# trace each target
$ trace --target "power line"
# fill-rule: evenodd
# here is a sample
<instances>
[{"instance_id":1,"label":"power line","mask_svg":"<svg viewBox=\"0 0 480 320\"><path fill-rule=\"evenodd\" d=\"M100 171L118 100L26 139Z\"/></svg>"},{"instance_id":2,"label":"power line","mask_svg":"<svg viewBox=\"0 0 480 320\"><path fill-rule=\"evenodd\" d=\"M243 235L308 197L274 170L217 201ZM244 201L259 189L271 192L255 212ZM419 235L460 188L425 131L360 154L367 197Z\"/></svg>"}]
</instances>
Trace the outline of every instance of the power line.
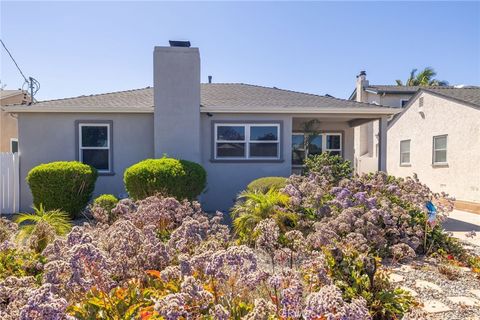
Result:
<instances>
[{"instance_id":1,"label":"power line","mask_svg":"<svg viewBox=\"0 0 480 320\"><path fill-rule=\"evenodd\" d=\"M0 41L5 49L6 51L9 55L15 65L22 76L24 78L25 82L29 82L26 76L25 76L15 60L10 52L3 41L3 40L0 39Z\"/></svg>"},{"instance_id":2,"label":"power line","mask_svg":"<svg viewBox=\"0 0 480 320\"><path fill-rule=\"evenodd\" d=\"M25 81L22 86L22 91L25 84L28 84L28 86L30 90L30 97L31 101L30 104L31 104L35 101L34 99L34 95L38 92L40 88L40 84L37 80L32 77L27 78L22 71L15 60L3 41L3 40L0 39L0 41L20 73L24 79Z\"/></svg>"}]
</instances>

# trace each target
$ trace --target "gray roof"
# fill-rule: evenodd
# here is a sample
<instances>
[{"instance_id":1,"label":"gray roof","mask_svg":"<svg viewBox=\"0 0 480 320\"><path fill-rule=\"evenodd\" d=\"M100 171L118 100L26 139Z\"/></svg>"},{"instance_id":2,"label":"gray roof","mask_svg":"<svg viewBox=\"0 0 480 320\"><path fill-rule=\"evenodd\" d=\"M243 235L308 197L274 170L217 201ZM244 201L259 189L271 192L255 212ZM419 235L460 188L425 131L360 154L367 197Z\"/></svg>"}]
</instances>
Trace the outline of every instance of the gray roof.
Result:
<instances>
[{"instance_id":1,"label":"gray roof","mask_svg":"<svg viewBox=\"0 0 480 320\"><path fill-rule=\"evenodd\" d=\"M389 85L369 85L365 87L365 90L368 90L373 91L380 94L384 93L395 94L403 94L401 93L407 94L412 93L412 94L423 88L453 88L455 87L445 86L436 86L432 87L422 86L409 86Z\"/></svg>"},{"instance_id":2,"label":"gray roof","mask_svg":"<svg viewBox=\"0 0 480 320\"><path fill-rule=\"evenodd\" d=\"M252 107L273 108L286 108L291 107L310 108L382 108L379 105L359 102L318 95L261 86L251 85L239 83L214 83L214 84L201 84L201 106L206 107L222 107L231 109ZM153 107L153 88L147 86L147 88L100 94L53 100L36 102L33 107L106 107Z\"/></svg>"},{"instance_id":3,"label":"gray roof","mask_svg":"<svg viewBox=\"0 0 480 320\"><path fill-rule=\"evenodd\" d=\"M447 87L445 88L424 88L423 90L427 92L431 92L450 98L473 105L480 108L480 87L471 87L457 88Z\"/></svg>"},{"instance_id":4,"label":"gray roof","mask_svg":"<svg viewBox=\"0 0 480 320\"><path fill-rule=\"evenodd\" d=\"M0 97L1 99L20 94L26 94L26 91L20 90L22 89L12 90L6 90L2 89L1 91L0 89Z\"/></svg>"}]
</instances>

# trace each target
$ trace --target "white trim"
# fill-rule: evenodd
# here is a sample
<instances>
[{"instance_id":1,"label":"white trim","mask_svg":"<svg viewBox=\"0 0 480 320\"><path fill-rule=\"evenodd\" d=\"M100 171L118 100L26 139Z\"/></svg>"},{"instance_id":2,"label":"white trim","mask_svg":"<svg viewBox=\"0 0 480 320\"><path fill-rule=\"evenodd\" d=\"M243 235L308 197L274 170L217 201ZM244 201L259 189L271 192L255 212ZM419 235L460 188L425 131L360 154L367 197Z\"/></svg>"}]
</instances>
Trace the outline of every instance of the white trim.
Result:
<instances>
[{"instance_id":1,"label":"white trim","mask_svg":"<svg viewBox=\"0 0 480 320\"><path fill-rule=\"evenodd\" d=\"M82 150L108 150L108 169L102 170L96 169L100 173L111 173L111 147L110 143L111 139L110 134L111 129L110 127L110 123L91 123L87 122L83 123L81 121L78 125L78 146L79 150L78 151L79 161L83 163L83 155ZM82 127L107 127L107 147L93 147L83 146L82 137Z\"/></svg>"},{"instance_id":2,"label":"white trim","mask_svg":"<svg viewBox=\"0 0 480 320\"><path fill-rule=\"evenodd\" d=\"M201 107L199 112L206 113L261 113L284 114L337 114L360 115L375 115L379 116L386 115L392 115L402 112L400 108L387 107L371 108L356 107L346 108L334 108L326 107L328 108L300 107L288 107L284 108L280 107L276 108L254 107L249 106L247 107L240 107L236 108L217 106L213 106L209 107Z\"/></svg>"},{"instance_id":3,"label":"white trim","mask_svg":"<svg viewBox=\"0 0 480 320\"><path fill-rule=\"evenodd\" d=\"M432 149L432 164L435 165L447 165L448 163L448 135L446 134L442 135L433 136ZM447 161L442 162L438 162L436 161L436 157L435 155L436 151L445 151L445 160ZM436 139L438 139L439 138L445 138L445 148L439 148L441 149L436 148Z\"/></svg>"},{"instance_id":4,"label":"white trim","mask_svg":"<svg viewBox=\"0 0 480 320\"><path fill-rule=\"evenodd\" d=\"M217 160L279 160L281 156L280 151L281 132L279 123L225 123L214 123L214 142L213 146L214 150L214 159ZM221 157L217 156L217 143L243 143L245 146L245 157ZM264 143L277 143L277 157L264 157L250 156L250 144L261 144ZM244 127L244 140L217 140L218 135L217 132L219 126L236 127ZM253 127L277 127L277 140L250 140L250 129Z\"/></svg>"},{"instance_id":5,"label":"white trim","mask_svg":"<svg viewBox=\"0 0 480 320\"><path fill-rule=\"evenodd\" d=\"M13 154L12 142L17 142L17 152L19 151L18 148L19 150L18 145L19 147L18 142L18 138L10 138L10 152L12 152Z\"/></svg>"},{"instance_id":6,"label":"white trim","mask_svg":"<svg viewBox=\"0 0 480 320\"><path fill-rule=\"evenodd\" d=\"M346 108L333 108L329 107L323 108L308 107L266 108L261 106L257 107L247 106L249 107L240 107L234 108L226 106L212 106L208 107L200 107L200 113L251 113L294 114L334 114L361 115L374 115L378 116L387 115L393 115L402 111L400 108L384 107L360 108L356 107ZM28 106L14 106L2 107L3 110L10 113L154 113L154 107L141 107L135 106L113 107L59 106L39 106L32 105Z\"/></svg>"},{"instance_id":7,"label":"white trim","mask_svg":"<svg viewBox=\"0 0 480 320\"><path fill-rule=\"evenodd\" d=\"M60 106L56 107L50 106L40 106L38 107L33 104L29 106L15 106L1 107L4 111L12 113L78 113L154 113L154 107L137 107L133 106L115 107L91 107L69 106L70 107Z\"/></svg>"}]
</instances>

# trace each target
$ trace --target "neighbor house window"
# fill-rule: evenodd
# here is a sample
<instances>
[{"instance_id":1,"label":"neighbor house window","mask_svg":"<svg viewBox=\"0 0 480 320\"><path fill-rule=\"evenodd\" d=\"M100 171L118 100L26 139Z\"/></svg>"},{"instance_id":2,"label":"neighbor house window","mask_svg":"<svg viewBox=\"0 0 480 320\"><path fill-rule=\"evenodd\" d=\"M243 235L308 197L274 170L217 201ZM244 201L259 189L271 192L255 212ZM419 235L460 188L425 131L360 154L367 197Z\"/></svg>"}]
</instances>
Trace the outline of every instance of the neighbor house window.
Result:
<instances>
[{"instance_id":1,"label":"neighbor house window","mask_svg":"<svg viewBox=\"0 0 480 320\"><path fill-rule=\"evenodd\" d=\"M280 124L223 124L217 123L215 126L215 151L214 158L219 159L236 160L234 159L245 160L269 160L280 159Z\"/></svg>"},{"instance_id":2,"label":"neighbor house window","mask_svg":"<svg viewBox=\"0 0 480 320\"><path fill-rule=\"evenodd\" d=\"M447 135L440 135L442 136L437 136L433 137L433 164L446 164L447 162Z\"/></svg>"},{"instance_id":3,"label":"neighbor house window","mask_svg":"<svg viewBox=\"0 0 480 320\"><path fill-rule=\"evenodd\" d=\"M10 141L10 152L15 153L19 152L18 151L18 139L14 138L11 138Z\"/></svg>"},{"instance_id":4,"label":"neighbor house window","mask_svg":"<svg viewBox=\"0 0 480 320\"><path fill-rule=\"evenodd\" d=\"M410 165L410 140L402 140L404 141L400 141L400 165Z\"/></svg>"},{"instance_id":5,"label":"neighbor house window","mask_svg":"<svg viewBox=\"0 0 480 320\"><path fill-rule=\"evenodd\" d=\"M407 105L409 100L407 99L402 99L401 102L401 106L402 108L406 106Z\"/></svg>"},{"instance_id":6,"label":"neighbor house window","mask_svg":"<svg viewBox=\"0 0 480 320\"><path fill-rule=\"evenodd\" d=\"M79 123L78 128L79 154L79 161L92 166L97 169L101 173L110 172L112 171L111 158L111 123Z\"/></svg>"},{"instance_id":7,"label":"neighbor house window","mask_svg":"<svg viewBox=\"0 0 480 320\"><path fill-rule=\"evenodd\" d=\"M292 133L292 165L303 165L305 158L321 154L323 152L328 152L334 155L342 155L342 134L340 133L304 134L306 133Z\"/></svg>"}]
</instances>

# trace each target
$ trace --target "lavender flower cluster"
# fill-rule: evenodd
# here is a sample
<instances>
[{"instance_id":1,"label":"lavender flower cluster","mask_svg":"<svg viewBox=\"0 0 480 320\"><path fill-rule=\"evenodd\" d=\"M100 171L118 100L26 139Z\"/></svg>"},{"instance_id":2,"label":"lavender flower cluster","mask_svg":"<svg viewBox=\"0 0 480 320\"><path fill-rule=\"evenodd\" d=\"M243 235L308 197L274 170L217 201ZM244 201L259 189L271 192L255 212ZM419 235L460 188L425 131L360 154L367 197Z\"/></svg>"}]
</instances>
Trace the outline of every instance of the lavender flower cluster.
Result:
<instances>
[{"instance_id":1,"label":"lavender flower cluster","mask_svg":"<svg viewBox=\"0 0 480 320\"><path fill-rule=\"evenodd\" d=\"M417 177L403 179L388 176L384 173L377 173L340 181L338 185L333 185L324 177L315 173L310 173L307 177L297 176L292 176L283 191L289 195L292 206L296 212L313 213L317 218L313 220L303 219L308 231L307 241L311 249L318 249L323 246L339 244L364 252L374 249L377 253L393 256L399 259L415 257L415 253L423 250L421 246L425 238L425 225L417 222L412 216L411 211L427 217L428 213L426 203L431 200L437 208L436 223L442 222L453 208L452 199L445 194L434 193L425 185L419 182Z\"/></svg>"}]
</instances>

